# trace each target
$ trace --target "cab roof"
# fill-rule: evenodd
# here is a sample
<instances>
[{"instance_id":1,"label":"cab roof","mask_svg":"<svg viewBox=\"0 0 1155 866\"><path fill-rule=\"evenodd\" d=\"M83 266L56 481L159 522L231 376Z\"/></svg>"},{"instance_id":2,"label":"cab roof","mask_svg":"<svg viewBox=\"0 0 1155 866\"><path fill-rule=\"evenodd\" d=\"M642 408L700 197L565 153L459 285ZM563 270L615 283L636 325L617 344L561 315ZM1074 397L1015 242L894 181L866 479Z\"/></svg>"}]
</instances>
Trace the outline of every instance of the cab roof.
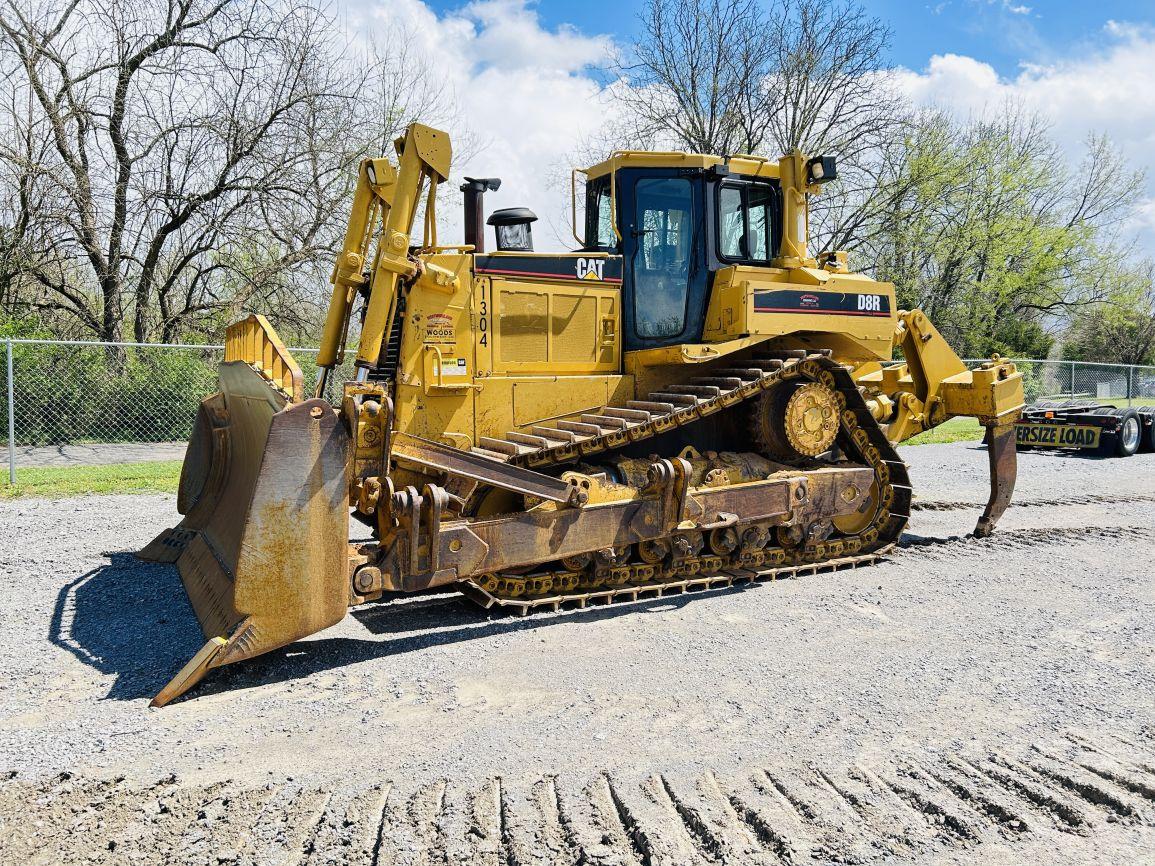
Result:
<instances>
[{"instance_id":1,"label":"cab roof","mask_svg":"<svg viewBox=\"0 0 1155 866\"><path fill-rule=\"evenodd\" d=\"M727 159L722 156L679 152L639 151L616 151L606 160L584 170L589 180L604 176L623 168L690 168L705 169L728 162L731 172L738 175L776 178L780 177L778 161L751 155L734 155Z\"/></svg>"}]
</instances>

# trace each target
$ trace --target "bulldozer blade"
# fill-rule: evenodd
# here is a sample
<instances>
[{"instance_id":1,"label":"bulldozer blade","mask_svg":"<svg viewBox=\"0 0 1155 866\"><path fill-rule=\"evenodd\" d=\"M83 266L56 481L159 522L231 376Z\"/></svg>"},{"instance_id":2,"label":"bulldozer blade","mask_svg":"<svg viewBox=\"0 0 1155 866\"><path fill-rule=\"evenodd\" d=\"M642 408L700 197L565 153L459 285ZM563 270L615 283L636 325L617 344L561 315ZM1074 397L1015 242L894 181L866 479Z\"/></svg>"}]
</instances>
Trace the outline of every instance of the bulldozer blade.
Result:
<instances>
[{"instance_id":1,"label":"bulldozer blade","mask_svg":"<svg viewBox=\"0 0 1155 866\"><path fill-rule=\"evenodd\" d=\"M1008 422L988 427L987 444L991 486L989 498L985 508L977 523L974 533L975 537L986 537L992 534L998 521L1009 505L1017 479L1017 455L1014 420Z\"/></svg>"},{"instance_id":2,"label":"bulldozer blade","mask_svg":"<svg viewBox=\"0 0 1155 866\"><path fill-rule=\"evenodd\" d=\"M220 392L202 402L183 466L177 505L184 518L178 526L161 534L138 554L142 559L176 564L189 599L208 642L154 699L151 706L162 706L196 685L210 669L263 654L325 628L343 619L349 605L347 474L350 441L340 418L329 404L318 398L295 404L244 362L225 362L219 369Z\"/></svg>"}]
</instances>

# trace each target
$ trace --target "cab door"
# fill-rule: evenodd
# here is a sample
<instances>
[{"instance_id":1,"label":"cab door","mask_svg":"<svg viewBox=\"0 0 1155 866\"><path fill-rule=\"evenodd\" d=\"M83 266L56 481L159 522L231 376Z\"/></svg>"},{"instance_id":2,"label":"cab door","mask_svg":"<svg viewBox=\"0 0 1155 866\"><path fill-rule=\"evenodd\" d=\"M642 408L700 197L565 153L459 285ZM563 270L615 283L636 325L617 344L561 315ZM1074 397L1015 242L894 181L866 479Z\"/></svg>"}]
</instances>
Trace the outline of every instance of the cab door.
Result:
<instances>
[{"instance_id":1,"label":"cab door","mask_svg":"<svg viewBox=\"0 0 1155 866\"><path fill-rule=\"evenodd\" d=\"M708 270L706 264L704 185L701 173L667 169L622 169L617 178L619 221L624 262L622 309L626 350L634 350L701 341L708 289Z\"/></svg>"}]
</instances>

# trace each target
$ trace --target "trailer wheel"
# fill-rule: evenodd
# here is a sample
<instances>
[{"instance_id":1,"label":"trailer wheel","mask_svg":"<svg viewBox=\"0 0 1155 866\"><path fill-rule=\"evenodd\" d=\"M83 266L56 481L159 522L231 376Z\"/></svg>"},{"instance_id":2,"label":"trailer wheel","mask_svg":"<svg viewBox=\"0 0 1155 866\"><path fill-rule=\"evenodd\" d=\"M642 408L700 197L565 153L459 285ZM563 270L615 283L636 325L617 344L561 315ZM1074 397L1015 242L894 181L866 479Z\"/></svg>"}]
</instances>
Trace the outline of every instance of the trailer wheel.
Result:
<instances>
[{"instance_id":1,"label":"trailer wheel","mask_svg":"<svg viewBox=\"0 0 1155 866\"><path fill-rule=\"evenodd\" d=\"M1142 424L1137 412L1133 409L1120 409L1115 412L1120 419L1116 434L1116 443L1115 452L1117 456L1126 457L1133 455L1138 451L1142 435Z\"/></svg>"}]
</instances>

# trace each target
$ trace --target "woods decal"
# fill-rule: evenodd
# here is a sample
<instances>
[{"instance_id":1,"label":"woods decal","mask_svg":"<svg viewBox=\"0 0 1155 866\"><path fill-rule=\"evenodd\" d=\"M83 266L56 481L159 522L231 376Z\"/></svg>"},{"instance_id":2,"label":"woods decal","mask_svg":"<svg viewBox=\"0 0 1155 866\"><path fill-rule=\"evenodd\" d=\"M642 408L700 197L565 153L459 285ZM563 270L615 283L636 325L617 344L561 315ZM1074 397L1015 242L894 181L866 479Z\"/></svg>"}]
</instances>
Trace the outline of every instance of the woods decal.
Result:
<instances>
[{"instance_id":1,"label":"woods decal","mask_svg":"<svg viewBox=\"0 0 1155 866\"><path fill-rule=\"evenodd\" d=\"M455 323L452 317L446 314L436 313L426 317L424 343L429 344L448 344L452 345L456 343Z\"/></svg>"}]
</instances>

